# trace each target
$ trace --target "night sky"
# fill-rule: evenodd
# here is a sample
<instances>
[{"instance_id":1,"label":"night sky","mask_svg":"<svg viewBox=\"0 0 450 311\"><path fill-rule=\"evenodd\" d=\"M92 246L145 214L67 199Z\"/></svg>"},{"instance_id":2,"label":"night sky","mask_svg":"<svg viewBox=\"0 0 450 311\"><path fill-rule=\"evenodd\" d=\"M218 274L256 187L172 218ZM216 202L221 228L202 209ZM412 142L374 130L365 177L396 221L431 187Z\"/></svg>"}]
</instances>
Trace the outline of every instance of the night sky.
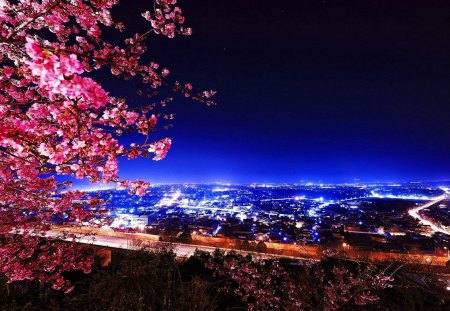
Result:
<instances>
[{"instance_id":1,"label":"night sky","mask_svg":"<svg viewBox=\"0 0 450 311\"><path fill-rule=\"evenodd\" d=\"M450 180L450 1L371 1L367 0L341 1L296 0L290 1L233 0L195 1L178 1L186 16L186 24L193 28L193 36L174 38L150 37L148 57L171 69L170 79L192 82L198 89L218 89L215 108L180 98L169 108L178 115L171 130L159 132L155 137L170 136L175 140L167 159L157 162L146 159L121 162L121 177L144 178L152 182L285 182L318 181L326 182L385 181ZM152 1L125 0L114 12L115 20L123 20L130 31L145 30L145 21L140 15ZM134 91L123 85L119 93L134 98Z\"/></svg>"}]
</instances>

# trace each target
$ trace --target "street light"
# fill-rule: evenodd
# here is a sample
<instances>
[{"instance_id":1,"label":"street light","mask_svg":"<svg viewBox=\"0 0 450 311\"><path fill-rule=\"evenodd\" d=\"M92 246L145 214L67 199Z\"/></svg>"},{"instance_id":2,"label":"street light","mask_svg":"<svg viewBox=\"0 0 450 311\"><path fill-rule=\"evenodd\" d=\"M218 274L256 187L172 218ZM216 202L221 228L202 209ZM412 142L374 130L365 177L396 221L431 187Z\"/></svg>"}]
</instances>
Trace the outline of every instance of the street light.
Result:
<instances>
[{"instance_id":1,"label":"street light","mask_svg":"<svg viewBox=\"0 0 450 311\"><path fill-rule=\"evenodd\" d=\"M348 245L345 241L342 245L344 249L344 250L348 250L349 247L349 243Z\"/></svg>"}]
</instances>

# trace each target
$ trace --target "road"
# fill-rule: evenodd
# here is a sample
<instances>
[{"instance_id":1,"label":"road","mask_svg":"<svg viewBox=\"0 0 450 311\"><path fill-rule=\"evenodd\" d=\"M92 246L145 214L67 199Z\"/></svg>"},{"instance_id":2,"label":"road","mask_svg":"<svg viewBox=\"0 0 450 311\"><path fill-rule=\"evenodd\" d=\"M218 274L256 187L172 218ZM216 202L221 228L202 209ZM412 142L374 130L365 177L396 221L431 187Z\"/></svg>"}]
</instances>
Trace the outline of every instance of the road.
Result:
<instances>
[{"instance_id":1,"label":"road","mask_svg":"<svg viewBox=\"0 0 450 311\"><path fill-rule=\"evenodd\" d=\"M420 214L419 212L424 209L428 208L446 199L448 193L446 190L446 194L445 194L434 199L423 205L408 210L409 215L418 220L422 224L430 226L435 232L440 232L445 234L450 235L450 231L442 228L436 225L435 223L428 219L423 218Z\"/></svg>"},{"instance_id":2,"label":"road","mask_svg":"<svg viewBox=\"0 0 450 311\"><path fill-rule=\"evenodd\" d=\"M76 234L77 236L76 242L80 243L119 249L136 250L142 249L144 245L151 250L157 250L163 248L172 248L175 253L178 257L190 257L197 250L205 251L211 253L219 247L215 247L196 245L177 243L171 243L155 241L144 241L137 239L132 239L125 237L98 235L93 236L91 235ZM299 260L308 260L319 261L316 259L301 257L261 253L225 248L218 248L221 250L227 252L232 250L244 256L250 254L255 257L263 259L280 258L289 258ZM68 241L73 241L73 238L61 238L62 232L55 230L46 231L46 236L61 239Z\"/></svg>"}]
</instances>

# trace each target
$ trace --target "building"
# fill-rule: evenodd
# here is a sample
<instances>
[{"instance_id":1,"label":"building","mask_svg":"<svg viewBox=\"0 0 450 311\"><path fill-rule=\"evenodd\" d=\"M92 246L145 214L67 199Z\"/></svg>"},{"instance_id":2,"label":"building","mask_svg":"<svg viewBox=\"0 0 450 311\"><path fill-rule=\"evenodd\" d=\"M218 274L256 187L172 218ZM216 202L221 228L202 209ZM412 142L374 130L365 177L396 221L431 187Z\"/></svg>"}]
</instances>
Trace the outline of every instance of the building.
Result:
<instances>
[{"instance_id":1,"label":"building","mask_svg":"<svg viewBox=\"0 0 450 311\"><path fill-rule=\"evenodd\" d=\"M111 227L116 228L140 228L142 229L148 225L148 216L144 215L126 214L117 214L116 217L111 225Z\"/></svg>"}]
</instances>

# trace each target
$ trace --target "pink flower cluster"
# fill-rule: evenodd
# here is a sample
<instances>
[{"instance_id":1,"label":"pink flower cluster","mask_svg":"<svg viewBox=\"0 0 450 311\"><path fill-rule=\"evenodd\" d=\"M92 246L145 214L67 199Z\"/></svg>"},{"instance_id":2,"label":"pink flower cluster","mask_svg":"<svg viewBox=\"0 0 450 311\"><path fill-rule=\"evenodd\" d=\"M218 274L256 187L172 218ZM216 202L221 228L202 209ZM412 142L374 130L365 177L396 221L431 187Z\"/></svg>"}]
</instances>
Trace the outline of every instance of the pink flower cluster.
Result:
<instances>
[{"instance_id":1,"label":"pink flower cluster","mask_svg":"<svg viewBox=\"0 0 450 311\"><path fill-rule=\"evenodd\" d=\"M55 98L60 95L67 97L69 99L78 101L79 104L85 107L99 108L105 106L109 99L107 94L98 83L87 77L81 77L79 74L83 73L83 69L75 54L71 54L68 56L62 54L58 57L49 51L43 51L34 39L27 37L25 47L27 53L31 59L28 64L33 76L38 77L38 84L41 89L47 91L50 98Z\"/></svg>"},{"instance_id":2,"label":"pink flower cluster","mask_svg":"<svg viewBox=\"0 0 450 311\"><path fill-rule=\"evenodd\" d=\"M161 160L166 157L167 154L172 142L170 138L165 138L150 145L149 152L156 154L154 155L153 160L157 161Z\"/></svg>"},{"instance_id":3,"label":"pink flower cluster","mask_svg":"<svg viewBox=\"0 0 450 311\"><path fill-rule=\"evenodd\" d=\"M150 21L154 31L158 34L162 34L170 38L174 38L176 31L180 34L187 35L193 34L191 28L185 28L181 26L184 24L185 19L182 14L182 10L178 7L171 7L176 4L177 0L156 0L157 8L154 14L148 11L141 14L148 21Z\"/></svg>"},{"instance_id":4,"label":"pink flower cluster","mask_svg":"<svg viewBox=\"0 0 450 311\"><path fill-rule=\"evenodd\" d=\"M116 187L118 190L125 189L129 188L131 193L134 194L141 196L145 195L147 193L147 189L150 187L150 183L144 181L138 180L133 181L125 180L126 181L119 182L117 183L117 187Z\"/></svg>"}]
</instances>

